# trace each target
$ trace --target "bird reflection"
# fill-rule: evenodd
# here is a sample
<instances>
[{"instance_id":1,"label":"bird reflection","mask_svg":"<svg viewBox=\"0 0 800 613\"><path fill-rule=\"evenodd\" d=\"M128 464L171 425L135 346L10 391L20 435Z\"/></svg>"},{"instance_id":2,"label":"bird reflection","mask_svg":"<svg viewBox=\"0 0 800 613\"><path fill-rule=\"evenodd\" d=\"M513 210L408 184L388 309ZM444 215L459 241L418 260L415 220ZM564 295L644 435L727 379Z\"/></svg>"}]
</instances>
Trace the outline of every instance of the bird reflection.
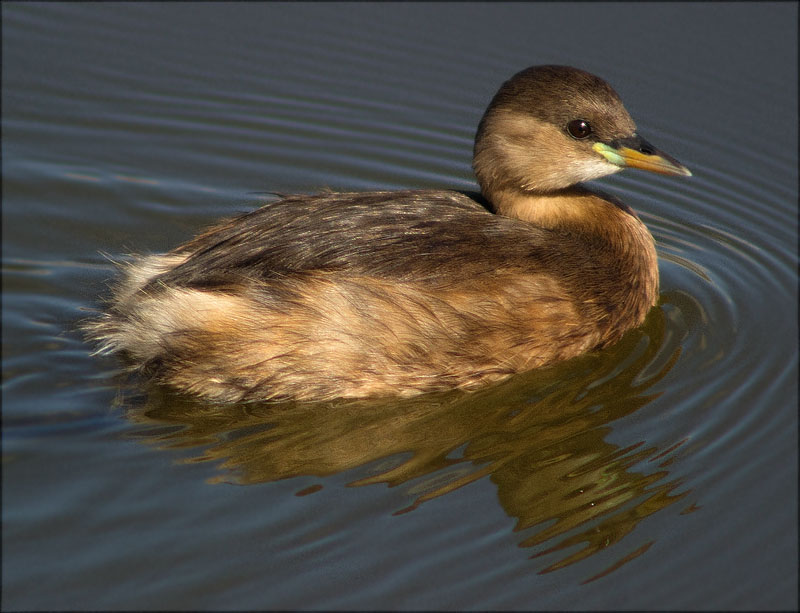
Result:
<instances>
[{"instance_id":1,"label":"bird reflection","mask_svg":"<svg viewBox=\"0 0 800 613\"><path fill-rule=\"evenodd\" d=\"M653 309L642 327L629 333L613 348L540 370L532 371L474 393L458 391L381 402L340 400L324 403L205 405L154 387L142 404L126 406L127 417L140 425L131 435L162 448L196 448L197 459L216 462L221 472L215 480L251 484L305 476L325 477L357 468L360 476L348 485L405 484L411 500L395 514L410 513L421 505L487 476L496 487L498 500L508 515L516 518L521 547L533 549L530 557L542 561L541 573L551 572L586 558L621 541L643 519L686 497L679 479L670 479L669 465L685 440L663 449L644 440L619 445L608 441L614 422L640 409L660 394L650 389L668 373L680 354L680 341L663 308ZM649 542L592 579L600 577L648 550ZM299 491L298 495L312 494L323 487L318 485Z\"/></svg>"}]
</instances>

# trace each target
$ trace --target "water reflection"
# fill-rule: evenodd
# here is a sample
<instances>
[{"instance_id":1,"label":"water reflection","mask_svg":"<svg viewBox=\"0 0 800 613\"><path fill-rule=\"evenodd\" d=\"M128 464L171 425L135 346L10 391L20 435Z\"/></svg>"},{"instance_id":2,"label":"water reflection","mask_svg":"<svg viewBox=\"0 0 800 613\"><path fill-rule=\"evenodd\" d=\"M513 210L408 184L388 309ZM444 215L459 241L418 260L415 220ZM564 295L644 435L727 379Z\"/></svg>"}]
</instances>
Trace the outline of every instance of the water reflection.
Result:
<instances>
[{"instance_id":1,"label":"water reflection","mask_svg":"<svg viewBox=\"0 0 800 613\"><path fill-rule=\"evenodd\" d=\"M217 480L249 485L301 476L328 476L359 467L371 471L348 484L354 487L383 483L393 487L404 483L413 500L394 514L410 513L424 503L487 476L496 485L499 503L517 522L515 530L521 533L520 547L534 549L530 558L557 558L538 572L547 573L580 561L622 540L641 520L679 501L689 492L676 493L681 480L669 477L669 465L685 440L672 443L666 449L642 439L622 446L608 441L616 420L630 415L661 394L650 389L669 372L678 359L686 333L671 315L682 297L662 295L662 307L652 311L643 327L630 333L612 349L540 371L531 372L475 393L454 392L399 401L343 401L320 404L246 404L222 406L199 404L153 388L143 404L126 408L129 418L141 425L132 435L162 448L199 448L193 461L215 461L221 469ZM591 579L605 575L649 549L649 543L621 558L615 565ZM296 493L308 496L323 487L316 485Z\"/></svg>"}]
</instances>

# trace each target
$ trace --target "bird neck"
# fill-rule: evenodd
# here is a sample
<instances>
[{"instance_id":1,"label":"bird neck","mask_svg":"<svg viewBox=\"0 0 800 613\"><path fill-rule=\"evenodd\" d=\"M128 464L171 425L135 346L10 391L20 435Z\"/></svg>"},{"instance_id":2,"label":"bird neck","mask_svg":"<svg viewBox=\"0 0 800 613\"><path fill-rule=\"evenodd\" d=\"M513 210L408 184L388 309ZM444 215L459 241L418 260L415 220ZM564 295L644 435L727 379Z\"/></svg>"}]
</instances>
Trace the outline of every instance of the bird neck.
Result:
<instances>
[{"instance_id":1,"label":"bird neck","mask_svg":"<svg viewBox=\"0 0 800 613\"><path fill-rule=\"evenodd\" d=\"M497 213L528 222L540 227L598 239L606 239L613 242L616 235L644 226L632 210L625 206L605 198L581 186L572 186L566 189L543 193L506 190L497 191L488 198Z\"/></svg>"}]
</instances>

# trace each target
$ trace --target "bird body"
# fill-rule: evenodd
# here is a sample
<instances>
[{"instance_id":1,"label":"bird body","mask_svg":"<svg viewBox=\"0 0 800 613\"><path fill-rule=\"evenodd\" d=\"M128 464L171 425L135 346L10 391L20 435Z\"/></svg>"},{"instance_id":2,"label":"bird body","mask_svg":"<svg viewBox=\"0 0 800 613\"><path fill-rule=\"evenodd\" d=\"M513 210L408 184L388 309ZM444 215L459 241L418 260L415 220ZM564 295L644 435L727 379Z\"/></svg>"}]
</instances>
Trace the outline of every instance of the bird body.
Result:
<instances>
[{"instance_id":1,"label":"bird body","mask_svg":"<svg viewBox=\"0 0 800 613\"><path fill-rule=\"evenodd\" d=\"M689 174L685 168L634 135L635 126L609 86L595 76L567 67L536 67L515 75L496 95L477 130L474 164L484 197L443 189L290 196L215 226L167 254L141 257L128 264L104 315L86 326L100 352L123 353L132 367L178 389L214 401L267 400L321 400L339 397L398 396L455 388L466 389L609 345L642 322L658 297L658 268L654 242L646 227L627 206L575 183L621 169L614 155L657 166L658 173ZM564 108L564 93L574 92L575 99Z\"/></svg>"}]
</instances>

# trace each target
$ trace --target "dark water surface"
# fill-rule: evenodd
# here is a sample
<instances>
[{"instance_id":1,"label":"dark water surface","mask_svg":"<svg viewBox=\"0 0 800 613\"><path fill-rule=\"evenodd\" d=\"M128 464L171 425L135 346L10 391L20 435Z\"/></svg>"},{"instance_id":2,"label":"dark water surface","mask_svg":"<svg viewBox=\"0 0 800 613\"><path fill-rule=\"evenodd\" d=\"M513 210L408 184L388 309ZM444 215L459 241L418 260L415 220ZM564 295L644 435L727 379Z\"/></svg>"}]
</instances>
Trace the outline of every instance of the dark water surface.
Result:
<instances>
[{"instance_id":1,"label":"dark water surface","mask_svg":"<svg viewBox=\"0 0 800 613\"><path fill-rule=\"evenodd\" d=\"M137 4L2 4L3 321L2 608L11 609L232 608L399 609L793 609L797 602L797 4ZM520 68L539 63L574 64L607 78L621 94L644 135L689 166L696 176L684 181L628 171L601 183L639 211L654 233L661 257L662 297L644 326L610 349L469 394L454 393L397 401L280 406L201 406L115 378L116 362L94 358L72 329L104 293L114 268L104 256L167 250L219 217L258 206L258 191L311 192L321 189L475 188L469 164L475 126L498 85Z\"/></svg>"}]
</instances>

